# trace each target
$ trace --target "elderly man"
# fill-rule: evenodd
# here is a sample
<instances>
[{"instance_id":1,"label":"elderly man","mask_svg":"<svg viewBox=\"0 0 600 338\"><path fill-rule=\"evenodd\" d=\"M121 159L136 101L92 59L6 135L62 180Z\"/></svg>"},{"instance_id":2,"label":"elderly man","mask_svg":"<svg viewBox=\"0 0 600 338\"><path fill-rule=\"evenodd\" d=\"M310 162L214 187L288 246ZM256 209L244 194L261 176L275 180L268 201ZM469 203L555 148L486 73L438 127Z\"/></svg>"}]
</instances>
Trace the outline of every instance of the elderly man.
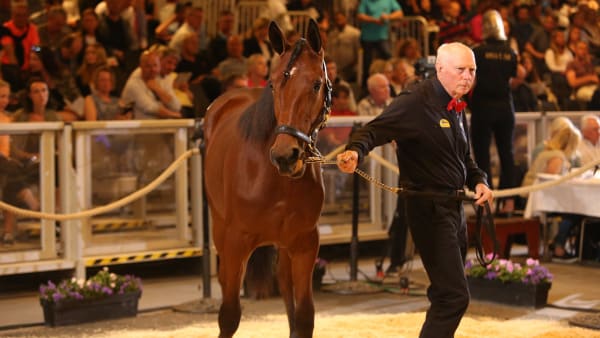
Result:
<instances>
[{"instance_id":1,"label":"elderly man","mask_svg":"<svg viewBox=\"0 0 600 338\"><path fill-rule=\"evenodd\" d=\"M140 60L140 67L131 74L125 85L122 95L122 101L128 104L133 104L134 119L178 118L181 118L180 110L181 105L174 92L173 87L160 79L160 72L161 66L159 53L153 52L147 52L142 53Z\"/></svg>"},{"instance_id":2,"label":"elderly man","mask_svg":"<svg viewBox=\"0 0 600 338\"><path fill-rule=\"evenodd\" d=\"M367 86L369 95L361 100L358 104L357 111L359 115L368 116L374 116L378 115L391 103L392 99L390 92L390 87L388 79L384 74L377 73L370 76L367 81Z\"/></svg>"},{"instance_id":3,"label":"elderly man","mask_svg":"<svg viewBox=\"0 0 600 338\"><path fill-rule=\"evenodd\" d=\"M452 43L439 46L436 63L436 77L421 82L410 91L397 97L381 114L362 128L353 133L346 150L337 156L337 164L342 172L353 173L359 162L375 147L393 141L398 145L396 149L400 168L400 185L421 191L447 194L447 198L405 197L405 217L431 284L426 292L431 304L420 334L420 338L452 338L469 303L469 292L464 270L464 262L467 250L466 222L462 202L451 198L461 193L465 185L475 192L476 204L492 203L492 192L487 186L486 174L478 168L470 154L467 122L461 97L469 92L474 82L476 66L474 54L468 46L458 43Z\"/></svg>"},{"instance_id":4,"label":"elderly man","mask_svg":"<svg viewBox=\"0 0 600 338\"><path fill-rule=\"evenodd\" d=\"M582 166L595 161L600 160L600 119L598 116L591 114L587 114L582 117L581 122L582 141L579 144L578 150L580 154Z\"/></svg>"}]
</instances>

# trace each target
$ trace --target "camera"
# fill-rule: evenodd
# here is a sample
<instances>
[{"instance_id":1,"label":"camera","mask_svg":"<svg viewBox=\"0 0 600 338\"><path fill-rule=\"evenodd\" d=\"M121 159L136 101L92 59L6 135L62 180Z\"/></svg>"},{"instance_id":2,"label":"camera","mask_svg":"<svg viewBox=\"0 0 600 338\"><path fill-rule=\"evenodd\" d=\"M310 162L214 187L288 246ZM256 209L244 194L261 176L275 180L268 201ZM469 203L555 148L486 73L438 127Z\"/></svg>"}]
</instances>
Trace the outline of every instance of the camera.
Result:
<instances>
[{"instance_id":1,"label":"camera","mask_svg":"<svg viewBox=\"0 0 600 338\"><path fill-rule=\"evenodd\" d=\"M423 79L427 79L433 76L435 76L436 72L435 66L436 60L436 56L429 56L418 59L414 65L415 71L415 75L416 75Z\"/></svg>"}]
</instances>

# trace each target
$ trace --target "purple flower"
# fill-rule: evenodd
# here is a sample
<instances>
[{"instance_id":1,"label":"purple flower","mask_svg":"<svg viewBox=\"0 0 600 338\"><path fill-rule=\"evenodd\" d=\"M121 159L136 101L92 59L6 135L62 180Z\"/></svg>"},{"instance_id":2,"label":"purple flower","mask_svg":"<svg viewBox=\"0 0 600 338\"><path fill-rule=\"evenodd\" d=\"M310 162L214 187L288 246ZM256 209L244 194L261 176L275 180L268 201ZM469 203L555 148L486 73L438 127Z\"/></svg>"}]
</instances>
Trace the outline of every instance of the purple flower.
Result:
<instances>
[{"instance_id":1,"label":"purple flower","mask_svg":"<svg viewBox=\"0 0 600 338\"><path fill-rule=\"evenodd\" d=\"M60 300L64 298L64 297L61 293L57 292L52 295L52 297L54 302L58 302Z\"/></svg>"},{"instance_id":2,"label":"purple flower","mask_svg":"<svg viewBox=\"0 0 600 338\"><path fill-rule=\"evenodd\" d=\"M491 280L496 278L497 276L496 272L490 271L485 275L485 278Z\"/></svg>"}]
</instances>

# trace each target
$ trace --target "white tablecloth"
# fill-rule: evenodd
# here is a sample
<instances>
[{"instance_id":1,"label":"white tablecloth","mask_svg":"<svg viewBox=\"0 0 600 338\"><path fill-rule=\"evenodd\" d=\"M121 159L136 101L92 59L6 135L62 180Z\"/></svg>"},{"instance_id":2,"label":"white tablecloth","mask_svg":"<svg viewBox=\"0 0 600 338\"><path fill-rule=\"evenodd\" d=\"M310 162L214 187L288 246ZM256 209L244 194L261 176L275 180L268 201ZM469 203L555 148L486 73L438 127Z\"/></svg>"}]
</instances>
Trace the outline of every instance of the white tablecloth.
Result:
<instances>
[{"instance_id":1,"label":"white tablecloth","mask_svg":"<svg viewBox=\"0 0 600 338\"><path fill-rule=\"evenodd\" d=\"M559 212L572 213L596 217L600 217L600 178L597 174L595 177L584 179L574 179L553 187L533 192L529 194L528 201L525 212L525 217L530 217L539 215L546 212ZM536 181L538 183L558 178L552 175L539 175Z\"/></svg>"}]
</instances>

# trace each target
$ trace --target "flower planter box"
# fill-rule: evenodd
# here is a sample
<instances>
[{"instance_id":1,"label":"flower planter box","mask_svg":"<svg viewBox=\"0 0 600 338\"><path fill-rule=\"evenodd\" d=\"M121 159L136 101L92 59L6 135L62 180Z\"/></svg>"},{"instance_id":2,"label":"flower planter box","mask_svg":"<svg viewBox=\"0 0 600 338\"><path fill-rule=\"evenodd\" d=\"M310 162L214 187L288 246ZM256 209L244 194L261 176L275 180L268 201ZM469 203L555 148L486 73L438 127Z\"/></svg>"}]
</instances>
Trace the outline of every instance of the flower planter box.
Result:
<instances>
[{"instance_id":1,"label":"flower planter box","mask_svg":"<svg viewBox=\"0 0 600 338\"><path fill-rule=\"evenodd\" d=\"M43 309L45 325L53 327L58 326L76 324L101 320L113 319L136 316L138 309L138 302L141 295L141 291L121 294L115 294L104 298L79 300L71 299L64 300L57 303L49 302L44 299L39 300Z\"/></svg>"},{"instance_id":2,"label":"flower planter box","mask_svg":"<svg viewBox=\"0 0 600 338\"><path fill-rule=\"evenodd\" d=\"M490 280L482 278L475 278L467 277L471 298L478 300L494 302L516 306L523 306L539 308L546 305L549 291L551 287L551 283L542 283L534 285L521 283L512 282L504 283L499 280Z\"/></svg>"}]
</instances>

